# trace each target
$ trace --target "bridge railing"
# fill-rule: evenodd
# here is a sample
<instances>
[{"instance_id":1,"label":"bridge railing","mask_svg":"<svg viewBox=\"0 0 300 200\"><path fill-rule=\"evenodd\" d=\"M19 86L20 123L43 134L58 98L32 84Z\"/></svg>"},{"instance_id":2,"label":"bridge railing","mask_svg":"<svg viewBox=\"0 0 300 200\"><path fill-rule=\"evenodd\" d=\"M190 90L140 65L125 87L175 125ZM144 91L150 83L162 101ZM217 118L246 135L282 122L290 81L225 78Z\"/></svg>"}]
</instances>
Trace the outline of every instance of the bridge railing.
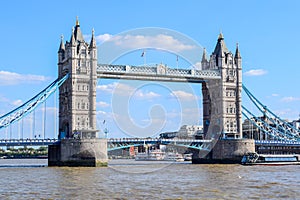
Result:
<instances>
[{"instance_id":1,"label":"bridge railing","mask_svg":"<svg viewBox=\"0 0 300 200\"><path fill-rule=\"evenodd\" d=\"M300 145L300 142L298 141L283 141L267 140L255 140L255 144L263 145L268 144L281 144L285 145L283 144L290 145Z\"/></svg>"},{"instance_id":2,"label":"bridge railing","mask_svg":"<svg viewBox=\"0 0 300 200\"><path fill-rule=\"evenodd\" d=\"M100 74L113 73L117 73L141 75L157 75L162 76L179 77L200 78L219 79L220 77L220 72L217 70L207 70L185 69L180 69L168 68L168 67L164 65L148 66L138 66L120 65L98 64L97 69L97 73Z\"/></svg>"},{"instance_id":3,"label":"bridge railing","mask_svg":"<svg viewBox=\"0 0 300 200\"><path fill-rule=\"evenodd\" d=\"M108 143L115 143L132 142L177 142L194 143L208 143L212 142L212 140L208 140L190 139L168 139L150 138L110 138L109 140L108 138Z\"/></svg>"},{"instance_id":4,"label":"bridge railing","mask_svg":"<svg viewBox=\"0 0 300 200\"><path fill-rule=\"evenodd\" d=\"M15 143L30 142L55 142L59 140L57 139L0 139L0 143Z\"/></svg>"}]
</instances>

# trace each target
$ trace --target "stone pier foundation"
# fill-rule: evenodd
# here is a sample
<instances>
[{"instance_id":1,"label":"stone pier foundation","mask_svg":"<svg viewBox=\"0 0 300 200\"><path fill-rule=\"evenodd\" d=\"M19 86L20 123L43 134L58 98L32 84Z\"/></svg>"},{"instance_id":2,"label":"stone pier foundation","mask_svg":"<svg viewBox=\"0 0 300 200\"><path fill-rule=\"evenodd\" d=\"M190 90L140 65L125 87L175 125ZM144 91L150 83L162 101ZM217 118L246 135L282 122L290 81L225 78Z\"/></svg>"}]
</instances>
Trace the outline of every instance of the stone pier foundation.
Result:
<instances>
[{"instance_id":1,"label":"stone pier foundation","mask_svg":"<svg viewBox=\"0 0 300 200\"><path fill-rule=\"evenodd\" d=\"M248 153L252 153L255 152L255 143L253 139L220 139L213 148L210 153L205 156L206 157L201 157L199 152L194 152L192 162L194 164L218 164L216 163L223 164L233 164L237 163L237 164L241 163L241 160L244 155Z\"/></svg>"},{"instance_id":2,"label":"stone pier foundation","mask_svg":"<svg viewBox=\"0 0 300 200\"><path fill-rule=\"evenodd\" d=\"M63 139L58 143L51 145L49 145L48 150L48 166L59 166L80 167L100 167L107 166L108 162L107 153L107 139L101 139L95 138L93 139Z\"/></svg>"}]
</instances>

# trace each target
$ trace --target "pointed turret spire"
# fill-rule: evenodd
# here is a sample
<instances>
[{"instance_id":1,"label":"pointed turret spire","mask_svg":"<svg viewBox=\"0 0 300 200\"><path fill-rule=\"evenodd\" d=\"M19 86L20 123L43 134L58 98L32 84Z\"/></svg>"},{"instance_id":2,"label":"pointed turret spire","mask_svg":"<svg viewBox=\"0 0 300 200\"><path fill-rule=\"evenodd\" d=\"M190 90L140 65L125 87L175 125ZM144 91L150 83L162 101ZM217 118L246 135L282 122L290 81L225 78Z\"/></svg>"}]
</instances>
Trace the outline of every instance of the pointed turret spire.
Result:
<instances>
[{"instance_id":1,"label":"pointed turret spire","mask_svg":"<svg viewBox=\"0 0 300 200\"><path fill-rule=\"evenodd\" d=\"M219 40L224 39L222 32L220 32L218 39Z\"/></svg>"},{"instance_id":2,"label":"pointed turret spire","mask_svg":"<svg viewBox=\"0 0 300 200\"><path fill-rule=\"evenodd\" d=\"M90 47L91 48L95 48L96 46L96 42L94 34L95 30L94 32L94 27L92 30L92 36L90 44L89 48Z\"/></svg>"},{"instance_id":3,"label":"pointed turret spire","mask_svg":"<svg viewBox=\"0 0 300 200\"><path fill-rule=\"evenodd\" d=\"M61 53L59 52L64 52L65 51L65 47L63 39L64 39L63 35L61 35L61 40L59 50L58 52Z\"/></svg>"},{"instance_id":4,"label":"pointed turret spire","mask_svg":"<svg viewBox=\"0 0 300 200\"><path fill-rule=\"evenodd\" d=\"M74 32L74 37L76 41L84 42L84 40L83 36L81 32L80 26L78 18L78 15L76 18L76 24Z\"/></svg>"},{"instance_id":5,"label":"pointed turret spire","mask_svg":"<svg viewBox=\"0 0 300 200\"><path fill-rule=\"evenodd\" d=\"M76 16L76 26L79 26L79 23L78 16Z\"/></svg>"},{"instance_id":6,"label":"pointed turret spire","mask_svg":"<svg viewBox=\"0 0 300 200\"><path fill-rule=\"evenodd\" d=\"M224 38L222 33L221 31L218 37L217 45L216 46L213 54L217 55L215 56L218 57L224 57L224 54L229 52L224 41Z\"/></svg>"},{"instance_id":7,"label":"pointed turret spire","mask_svg":"<svg viewBox=\"0 0 300 200\"><path fill-rule=\"evenodd\" d=\"M72 33L70 41L71 45L74 46L76 45L75 41L74 32L74 26L72 29Z\"/></svg>"},{"instance_id":8,"label":"pointed turret spire","mask_svg":"<svg viewBox=\"0 0 300 200\"><path fill-rule=\"evenodd\" d=\"M203 48L202 62L207 62L206 48Z\"/></svg>"},{"instance_id":9,"label":"pointed turret spire","mask_svg":"<svg viewBox=\"0 0 300 200\"><path fill-rule=\"evenodd\" d=\"M236 47L235 58L241 58L241 57L238 44L237 42Z\"/></svg>"}]
</instances>

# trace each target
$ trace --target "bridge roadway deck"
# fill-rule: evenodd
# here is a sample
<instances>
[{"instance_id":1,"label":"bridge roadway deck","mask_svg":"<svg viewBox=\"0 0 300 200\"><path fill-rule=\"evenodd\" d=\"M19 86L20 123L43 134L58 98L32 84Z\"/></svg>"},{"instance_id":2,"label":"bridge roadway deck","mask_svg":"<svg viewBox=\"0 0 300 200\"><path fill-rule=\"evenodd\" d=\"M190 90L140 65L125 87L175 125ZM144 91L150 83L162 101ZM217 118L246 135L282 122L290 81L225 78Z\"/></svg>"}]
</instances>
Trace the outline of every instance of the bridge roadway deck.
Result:
<instances>
[{"instance_id":1,"label":"bridge roadway deck","mask_svg":"<svg viewBox=\"0 0 300 200\"><path fill-rule=\"evenodd\" d=\"M211 142L211 140L207 140L189 139L169 139L151 138L115 138L110 138L112 139L108 139L108 143L126 143L124 142L133 143L140 143L144 142L149 143L157 143L180 142L193 143L197 142L202 143L206 143Z\"/></svg>"},{"instance_id":2,"label":"bridge roadway deck","mask_svg":"<svg viewBox=\"0 0 300 200\"><path fill-rule=\"evenodd\" d=\"M135 143L139 144L143 143L147 144L164 143L174 143L178 142L185 143L207 143L211 142L211 140L207 140L187 139L170 139L148 138L109 138L107 143L120 143L118 144L125 143ZM58 139L54 138L50 138L52 139L0 139L0 146L40 146L49 145L54 143L58 141ZM292 142L278 141L274 141L256 140L255 143L256 146L299 146L300 148L300 142Z\"/></svg>"},{"instance_id":3,"label":"bridge roadway deck","mask_svg":"<svg viewBox=\"0 0 300 200\"><path fill-rule=\"evenodd\" d=\"M97 78L122 79L137 80L154 81L177 82L185 82L200 83L206 80L213 79L220 79L221 76L218 70L207 70L185 69L177 69L169 68L165 65L160 64L153 67L149 66L138 66L120 65L116 65L98 64L97 69Z\"/></svg>"},{"instance_id":4,"label":"bridge roadway deck","mask_svg":"<svg viewBox=\"0 0 300 200\"><path fill-rule=\"evenodd\" d=\"M300 142L296 142L280 141L261 141L257 140L256 142L255 140L255 151L260 154L300 154Z\"/></svg>"},{"instance_id":5,"label":"bridge roadway deck","mask_svg":"<svg viewBox=\"0 0 300 200\"><path fill-rule=\"evenodd\" d=\"M58 141L58 139L0 139L0 146L45 146L50 145Z\"/></svg>"},{"instance_id":6,"label":"bridge roadway deck","mask_svg":"<svg viewBox=\"0 0 300 200\"><path fill-rule=\"evenodd\" d=\"M208 143L212 141L210 140L203 140L183 139L169 139L149 138L112 138L108 139L108 144L122 144L127 143L144 144L149 144L164 143L164 144L171 143L177 143L175 142L183 143ZM59 139L0 139L0 146L43 146L52 144L59 141L57 140Z\"/></svg>"},{"instance_id":7,"label":"bridge roadway deck","mask_svg":"<svg viewBox=\"0 0 300 200\"><path fill-rule=\"evenodd\" d=\"M255 145L258 146L300 146L300 142L286 141L277 141L261 140L255 140Z\"/></svg>"}]
</instances>

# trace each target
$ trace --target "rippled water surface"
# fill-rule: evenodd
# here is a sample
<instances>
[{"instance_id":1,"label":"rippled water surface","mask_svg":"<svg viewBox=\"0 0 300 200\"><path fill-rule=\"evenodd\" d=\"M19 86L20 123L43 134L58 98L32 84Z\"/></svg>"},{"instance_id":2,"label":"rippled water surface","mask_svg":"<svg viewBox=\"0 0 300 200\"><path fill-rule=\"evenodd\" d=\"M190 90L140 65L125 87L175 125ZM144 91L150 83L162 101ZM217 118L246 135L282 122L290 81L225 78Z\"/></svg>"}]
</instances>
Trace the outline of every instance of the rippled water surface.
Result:
<instances>
[{"instance_id":1,"label":"rippled water surface","mask_svg":"<svg viewBox=\"0 0 300 200\"><path fill-rule=\"evenodd\" d=\"M252 166L230 165L193 165L189 163L147 162L128 160L113 160L109 162L109 167L105 168L79 168L57 167L47 167L47 160L12 160L0 159L0 199L94 199L300 199L300 165L294 166Z\"/></svg>"}]
</instances>

